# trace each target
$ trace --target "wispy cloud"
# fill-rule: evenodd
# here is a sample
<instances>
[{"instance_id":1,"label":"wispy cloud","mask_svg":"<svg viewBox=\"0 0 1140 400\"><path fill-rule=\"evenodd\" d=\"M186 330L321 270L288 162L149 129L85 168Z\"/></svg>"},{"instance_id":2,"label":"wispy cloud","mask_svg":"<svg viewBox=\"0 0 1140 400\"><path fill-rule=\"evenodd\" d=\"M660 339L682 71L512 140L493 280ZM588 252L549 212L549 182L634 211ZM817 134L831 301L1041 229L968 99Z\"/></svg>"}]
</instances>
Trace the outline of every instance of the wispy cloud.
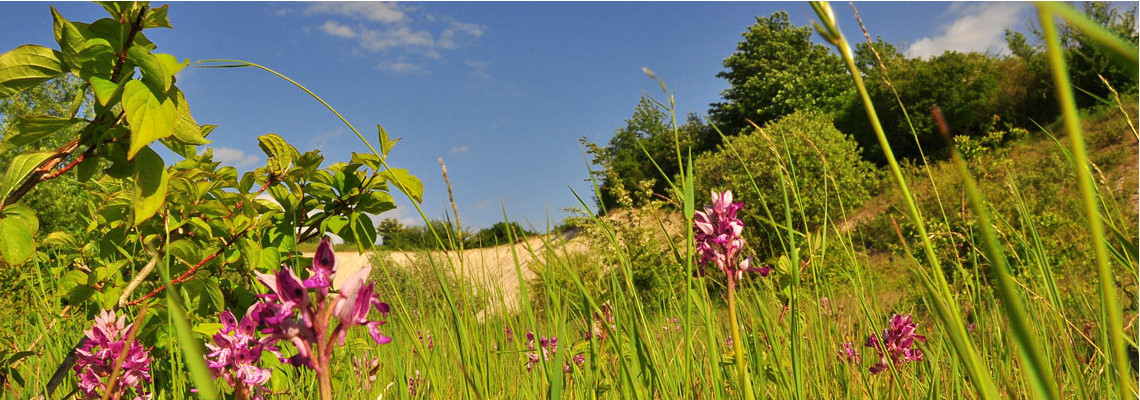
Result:
<instances>
[{"instance_id":1,"label":"wispy cloud","mask_svg":"<svg viewBox=\"0 0 1140 400\"><path fill-rule=\"evenodd\" d=\"M475 211L480 211L488 208L492 204L492 200L488 199L487 199L472 206L472 210Z\"/></svg>"},{"instance_id":2,"label":"wispy cloud","mask_svg":"<svg viewBox=\"0 0 1140 400\"><path fill-rule=\"evenodd\" d=\"M467 154L468 152L468 147L466 146L455 146L450 149L450 153L453 154Z\"/></svg>"},{"instance_id":3,"label":"wispy cloud","mask_svg":"<svg viewBox=\"0 0 1140 400\"><path fill-rule=\"evenodd\" d=\"M307 146L308 148L313 149L323 150L327 147L330 140L335 139L343 135L346 131L342 128L338 128L334 130L321 133L313 137L308 141Z\"/></svg>"},{"instance_id":4,"label":"wispy cloud","mask_svg":"<svg viewBox=\"0 0 1140 400\"><path fill-rule=\"evenodd\" d=\"M1008 54L1008 49L1004 41L1004 31L1020 22L1020 12L1029 6L1023 3L1003 2L972 4L954 3L946 11L957 19L942 27L937 35L920 39L914 42L906 51L909 56L926 58L939 55L946 51L972 52L986 52L994 54Z\"/></svg>"},{"instance_id":5,"label":"wispy cloud","mask_svg":"<svg viewBox=\"0 0 1140 400\"><path fill-rule=\"evenodd\" d=\"M406 11L414 11L413 7L403 6L394 2L320 2L311 5L303 11L306 15L319 14L337 15L374 22L391 23L405 22L409 19Z\"/></svg>"},{"instance_id":6,"label":"wispy cloud","mask_svg":"<svg viewBox=\"0 0 1140 400\"><path fill-rule=\"evenodd\" d=\"M213 161L238 168L248 167L259 163L261 159L258 155L249 154L242 150L228 147L217 147L213 149Z\"/></svg>"},{"instance_id":7,"label":"wispy cloud","mask_svg":"<svg viewBox=\"0 0 1140 400\"><path fill-rule=\"evenodd\" d=\"M331 36L346 38L353 38L357 37L356 32L350 27L346 25L343 25L337 22L329 20L324 23L320 28L320 30Z\"/></svg>"},{"instance_id":8,"label":"wispy cloud","mask_svg":"<svg viewBox=\"0 0 1140 400\"><path fill-rule=\"evenodd\" d=\"M443 59L443 52L468 46L485 34L486 28L482 25L460 21L450 17L430 15L414 7L398 3L331 2L311 4L301 11L302 15L326 17L320 26L308 25L301 28L307 31L316 31L331 37L356 41L356 52L384 53L386 61L376 63L377 68L397 73L426 72L426 66L429 62Z\"/></svg>"}]
</instances>

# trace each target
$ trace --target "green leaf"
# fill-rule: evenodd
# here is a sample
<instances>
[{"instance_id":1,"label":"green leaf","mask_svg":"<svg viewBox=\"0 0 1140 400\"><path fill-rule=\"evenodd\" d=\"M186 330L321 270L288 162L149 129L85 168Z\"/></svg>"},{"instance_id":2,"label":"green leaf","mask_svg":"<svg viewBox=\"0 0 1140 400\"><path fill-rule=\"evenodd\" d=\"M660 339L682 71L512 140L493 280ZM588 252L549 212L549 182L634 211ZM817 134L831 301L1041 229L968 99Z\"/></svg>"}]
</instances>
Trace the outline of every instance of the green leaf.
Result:
<instances>
[{"instance_id":1,"label":"green leaf","mask_svg":"<svg viewBox=\"0 0 1140 400\"><path fill-rule=\"evenodd\" d=\"M50 7L53 19L53 35L55 40L59 45L63 53L69 55L75 55L79 49L84 48L83 44L86 40L77 27L61 15L54 7Z\"/></svg>"},{"instance_id":2,"label":"green leaf","mask_svg":"<svg viewBox=\"0 0 1140 400\"><path fill-rule=\"evenodd\" d=\"M159 53L157 54L153 54L156 59L160 62L168 73L173 76L189 65L189 59L179 62L175 56L163 53Z\"/></svg>"},{"instance_id":3,"label":"green leaf","mask_svg":"<svg viewBox=\"0 0 1140 400\"><path fill-rule=\"evenodd\" d=\"M17 221L28 228L32 236L38 235L39 223L35 211L31 208L21 204L11 204L3 209L3 213L0 213L0 218L11 219Z\"/></svg>"},{"instance_id":4,"label":"green leaf","mask_svg":"<svg viewBox=\"0 0 1140 400\"><path fill-rule=\"evenodd\" d=\"M0 98L5 98L63 74L66 70L62 60L64 56L59 52L39 45L22 45L0 56Z\"/></svg>"},{"instance_id":5,"label":"green leaf","mask_svg":"<svg viewBox=\"0 0 1140 400\"><path fill-rule=\"evenodd\" d=\"M371 214L379 214L396 208L396 207L393 197L389 193L381 191L373 191L361 197L358 203L357 209L363 212Z\"/></svg>"},{"instance_id":6,"label":"green leaf","mask_svg":"<svg viewBox=\"0 0 1140 400\"><path fill-rule=\"evenodd\" d=\"M4 175L3 186L0 186L0 202L2 202L27 179L28 179L37 168L54 154L53 152L36 152L30 153L20 154L13 159Z\"/></svg>"},{"instance_id":7,"label":"green leaf","mask_svg":"<svg viewBox=\"0 0 1140 400\"><path fill-rule=\"evenodd\" d=\"M260 263L257 268L262 271L272 271L278 268L281 264L281 258L280 251L275 247L266 247L262 249Z\"/></svg>"},{"instance_id":8,"label":"green leaf","mask_svg":"<svg viewBox=\"0 0 1140 400\"><path fill-rule=\"evenodd\" d=\"M133 225L138 225L155 214L165 201L169 176L162 158L150 148L146 148L139 152L134 161L135 167L135 175L132 200L132 208L134 212Z\"/></svg>"},{"instance_id":9,"label":"green leaf","mask_svg":"<svg viewBox=\"0 0 1140 400\"><path fill-rule=\"evenodd\" d=\"M160 87L164 93L169 90L172 83L172 74L168 72L162 62L147 50L140 46L131 46L128 51L128 60L136 64L141 72L143 81L151 84L156 87Z\"/></svg>"},{"instance_id":10,"label":"green leaf","mask_svg":"<svg viewBox=\"0 0 1140 400\"><path fill-rule=\"evenodd\" d=\"M242 257L245 262L247 269L252 270L256 268L260 265L262 258L262 249L260 245L251 239L243 237L238 240L238 247Z\"/></svg>"},{"instance_id":11,"label":"green leaf","mask_svg":"<svg viewBox=\"0 0 1140 400\"><path fill-rule=\"evenodd\" d=\"M280 136L276 134L270 133L258 137L259 146L268 157L267 167L272 171L278 173L282 172L289 168L293 160L299 156L297 150L290 145Z\"/></svg>"},{"instance_id":12,"label":"green leaf","mask_svg":"<svg viewBox=\"0 0 1140 400\"><path fill-rule=\"evenodd\" d=\"M391 150L395 144L401 140L400 137L394 140L390 140L389 136L386 131L381 125L377 124L380 147L381 147L381 154L386 157Z\"/></svg>"},{"instance_id":13,"label":"green leaf","mask_svg":"<svg viewBox=\"0 0 1140 400\"><path fill-rule=\"evenodd\" d=\"M11 124L5 133L3 145L0 145L0 151L32 143L38 140L87 121L79 118L66 118L48 115L29 115L18 118Z\"/></svg>"},{"instance_id":14,"label":"green leaf","mask_svg":"<svg viewBox=\"0 0 1140 400\"><path fill-rule=\"evenodd\" d=\"M173 92L176 108L179 113L175 122L173 134L175 138L185 144L192 145L203 145L212 143L204 137L202 128L192 117L189 106L182 91L175 88Z\"/></svg>"},{"instance_id":15,"label":"green leaf","mask_svg":"<svg viewBox=\"0 0 1140 400\"><path fill-rule=\"evenodd\" d=\"M33 235L29 227L24 224L22 220L15 218L4 218L0 220L0 254L9 265L19 265L24 263L34 254L35 248L35 243Z\"/></svg>"},{"instance_id":16,"label":"green leaf","mask_svg":"<svg viewBox=\"0 0 1140 400\"><path fill-rule=\"evenodd\" d=\"M143 19L143 29L156 28L172 28L168 18L168 5L164 5L160 7L148 9L148 10Z\"/></svg>"},{"instance_id":17,"label":"green leaf","mask_svg":"<svg viewBox=\"0 0 1140 400\"><path fill-rule=\"evenodd\" d=\"M121 87L118 85L108 80L98 76L92 76L89 80L93 92L100 105L105 106L113 102L115 95L117 94L121 95Z\"/></svg>"},{"instance_id":18,"label":"green leaf","mask_svg":"<svg viewBox=\"0 0 1140 400\"><path fill-rule=\"evenodd\" d=\"M142 148L155 141L172 135L177 114L177 108L172 100L163 95L161 100L143 83L136 80L131 80L124 86L122 103L126 118L130 126L130 147L128 153L128 159L133 159Z\"/></svg>"},{"instance_id":19,"label":"green leaf","mask_svg":"<svg viewBox=\"0 0 1140 400\"><path fill-rule=\"evenodd\" d=\"M381 174L388 180L395 183L395 186L418 203L422 203L423 186L421 181L417 177L413 176L405 169L388 169Z\"/></svg>"}]
</instances>

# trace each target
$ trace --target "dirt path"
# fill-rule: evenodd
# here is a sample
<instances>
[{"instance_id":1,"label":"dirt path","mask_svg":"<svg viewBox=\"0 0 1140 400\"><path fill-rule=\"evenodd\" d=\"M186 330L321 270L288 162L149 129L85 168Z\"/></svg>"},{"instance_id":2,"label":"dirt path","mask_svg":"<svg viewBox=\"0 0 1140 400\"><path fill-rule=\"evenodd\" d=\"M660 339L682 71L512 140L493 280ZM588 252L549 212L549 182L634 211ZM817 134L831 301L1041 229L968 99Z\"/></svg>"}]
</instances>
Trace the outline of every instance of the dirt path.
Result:
<instances>
[{"instance_id":1,"label":"dirt path","mask_svg":"<svg viewBox=\"0 0 1140 400\"><path fill-rule=\"evenodd\" d=\"M524 281L528 281L535 276L528 267L535 259L532 252L540 258L545 250L545 245L541 237L531 237L525 244L520 242L515 247L520 268L516 268L510 245L504 245L487 248L465 250L463 264L459 263L455 252L431 252L431 257L441 257L446 254L450 262L441 262L440 265L453 266L457 277L462 277L472 284L490 292L491 310L499 307L494 303L501 299L505 302L504 306L510 311L518 310L517 298L519 291L519 280L518 273L521 268ZM338 272L334 278L333 286L337 287L342 282L368 262L373 252L358 253L354 251L336 252L338 263ZM424 257L428 252L404 251L393 251L387 253L393 264L389 267L406 267L420 257ZM585 247L573 241L568 242L556 240L559 253L563 251L581 251ZM381 268L379 264L372 268Z\"/></svg>"}]
</instances>

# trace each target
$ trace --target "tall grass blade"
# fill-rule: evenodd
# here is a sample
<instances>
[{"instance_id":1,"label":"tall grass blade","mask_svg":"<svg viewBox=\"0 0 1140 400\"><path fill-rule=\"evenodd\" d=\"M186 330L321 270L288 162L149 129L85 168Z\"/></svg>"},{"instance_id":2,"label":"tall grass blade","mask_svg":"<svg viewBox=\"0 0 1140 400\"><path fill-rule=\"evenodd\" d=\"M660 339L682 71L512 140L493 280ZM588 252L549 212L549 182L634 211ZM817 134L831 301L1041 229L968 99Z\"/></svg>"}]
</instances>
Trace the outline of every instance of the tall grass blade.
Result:
<instances>
[{"instance_id":1,"label":"tall grass blade","mask_svg":"<svg viewBox=\"0 0 1140 400\"><path fill-rule=\"evenodd\" d=\"M855 63L850 46L838 28L832 9L827 2L811 2L812 7L824 26L817 25L817 30L823 38L837 48L847 67L862 101L867 115L890 168L910 216L921 238L927 259L930 264L936 290L931 293L940 318L947 330L955 350L964 364L973 384L983 399L996 399L1000 397L986 366L982 361L967 333L959 310L942 271L938 257L933 248L923 220L884 132L859 70Z\"/></svg>"},{"instance_id":2,"label":"tall grass blade","mask_svg":"<svg viewBox=\"0 0 1140 400\"><path fill-rule=\"evenodd\" d=\"M1122 307L1117 298L1115 279L1111 269L1102 220L1097 202L1087 155L1084 137L1080 125L1075 101L1068 75L1068 69L1063 55L1054 15L1060 15L1080 28L1095 39L1103 36L1100 28L1095 25L1087 25L1088 20L1081 15L1074 15L1070 10L1052 3L1037 3L1040 24L1046 44L1046 53L1052 72L1054 85L1061 108L1064 128L1069 136L1072 156L1091 238L1097 267L1102 316L1106 323L1101 325L1108 342L1105 347L1109 355L1108 359L1109 369L1116 375L1118 396L1123 397L1127 391L1136 394L1137 386L1129 368L1129 362L1125 352L1123 336ZM1131 61L1136 69L1137 57L1133 47Z\"/></svg>"},{"instance_id":3,"label":"tall grass blade","mask_svg":"<svg viewBox=\"0 0 1140 400\"><path fill-rule=\"evenodd\" d=\"M985 253L989 259L992 273L997 282L997 292L1012 328L1014 339L1018 346L1019 356L1024 364L1035 394L1038 398L1051 399L1059 399L1050 362L1036 344L1035 333L1029 325L1030 321L1021 298L1010 274L1008 262L995 233L983 196L978 189L977 185L964 160L953 145L948 127L940 110L936 108L933 111L935 120L939 126L943 136L951 150L953 162L963 183L968 200L978 222Z\"/></svg>"}]
</instances>

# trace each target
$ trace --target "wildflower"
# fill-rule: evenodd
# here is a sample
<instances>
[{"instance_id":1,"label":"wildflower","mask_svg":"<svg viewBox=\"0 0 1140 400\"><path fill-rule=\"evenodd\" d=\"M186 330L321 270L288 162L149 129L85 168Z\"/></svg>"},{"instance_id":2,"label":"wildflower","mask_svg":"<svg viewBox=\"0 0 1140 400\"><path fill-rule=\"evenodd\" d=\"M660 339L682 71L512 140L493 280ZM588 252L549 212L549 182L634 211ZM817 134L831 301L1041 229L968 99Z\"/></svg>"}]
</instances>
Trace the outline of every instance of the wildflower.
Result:
<instances>
[{"instance_id":1,"label":"wildflower","mask_svg":"<svg viewBox=\"0 0 1140 400\"><path fill-rule=\"evenodd\" d=\"M505 328L505 341L508 345L509 344L513 341L513 332L510 326L508 324Z\"/></svg>"},{"instance_id":2,"label":"wildflower","mask_svg":"<svg viewBox=\"0 0 1140 400\"><path fill-rule=\"evenodd\" d=\"M585 354L578 354L573 356L570 361L565 362L563 366L563 372L568 374L571 373L574 367L580 367L584 364L585 360ZM572 360L573 364L570 364Z\"/></svg>"},{"instance_id":3,"label":"wildflower","mask_svg":"<svg viewBox=\"0 0 1140 400\"><path fill-rule=\"evenodd\" d=\"M838 353L838 361L845 362L851 364L861 364L861 356L854 346L852 342L841 342L842 349Z\"/></svg>"},{"instance_id":4,"label":"wildflower","mask_svg":"<svg viewBox=\"0 0 1140 400\"><path fill-rule=\"evenodd\" d=\"M329 242L326 237L320 243L313 261L309 268L310 276L303 281L290 269L284 266L273 275L257 273L258 280L269 289L270 293L260 295L261 301L253 306L249 312L257 323L266 326L261 331L276 340L291 342L297 348L297 354L287 360L295 366L304 366L316 370L320 391L320 399L331 399L331 381L330 358L334 348L332 338L338 345L343 345L348 330L355 326L366 326L375 343L384 344L391 342L392 338L383 335L379 329L386 321L367 317L373 308L383 316L389 312L388 304L380 301L372 282L366 282L371 271L371 265L366 265L348 277L339 287L335 297L331 296L328 290L338 265ZM333 321L337 322L330 332L328 323Z\"/></svg>"},{"instance_id":5,"label":"wildflower","mask_svg":"<svg viewBox=\"0 0 1140 400\"><path fill-rule=\"evenodd\" d=\"M922 361L923 354L921 350L912 348L915 340L926 341L924 336L915 334L916 323L912 322L910 315L903 316L896 314L891 317L890 326L883 331L881 339L873 334L868 339L864 346L879 349L880 361L869 368L872 373L876 374L888 368L888 364L899 366L908 361Z\"/></svg>"},{"instance_id":6,"label":"wildflower","mask_svg":"<svg viewBox=\"0 0 1140 400\"><path fill-rule=\"evenodd\" d=\"M771 267L756 268L751 266L751 257L740 259L740 254L746 243L745 239L741 236L744 227L742 221L735 215L744 205L740 202L732 203L733 196L731 190L720 193L713 191L712 196L713 205L697 212L694 221L694 232L697 252L700 257L698 263L702 268L698 273L703 274L703 267L711 263L724 273L731 282L739 281L745 272L757 272L764 277L769 273Z\"/></svg>"},{"instance_id":7,"label":"wildflower","mask_svg":"<svg viewBox=\"0 0 1140 400\"><path fill-rule=\"evenodd\" d=\"M420 376L420 372L418 369L414 371L415 377L408 377L408 395L413 396L417 395L422 384L422 380Z\"/></svg>"},{"instance_id":8,"label":"wildflower","mask_svg":"<svg viewBox=\"0 0 1140 400\"><path fill-rule=\"evenodd\" d=\"M527 358L526 362L527 371L530 372L539 362L549 360L551 356L555 354L557 350L557 337L552 337L548 338L544 337L539 337L538 348L535 347L535 336L532 331L528 331L526 335L528 341L528 348L531 352L525 354Z\"/></svg>"},{"instance_id":9,"label":"wildflower","mask_svg":"<svg viewBox=\"0 0 1140 400\"><path fill-rule=\"evenodd\" d=\"M267 350L276 353L277 349L274 345L277 339L269 335L260 339L256 338L256 322L248 315L244 316L239 324L231 311L227 310L219 314L223 328L213 335L213 343L206 343L209 352L206 356L207 364L215 378L221 377L240 394L239 398L261 399L264 392L263 386L271 378L271 370L260 368L256 365L260 359L262 352Z\"/></svg>"},{"instance_id":10,"label":"wildflower","mask_svg":"<svg viewBox=\"0 0 1140 400\"><path fill-rule=\"evenodd\" d=\"M126 341L134 324L126 324L126 316L117 317L112 310L104 310L95 319L95 324L91 329L84 332L86 339L80 347L76 349L76 361L72 369L77 373L80 394L86 399L101 399L107 388L104 380L111 375L114 364L120 355L126 350L126 354L120 367L120 371L112 398L121 398L129 389L133 392L135 400L152 398L152 393L147 393L145 385L153 381L149 370L151 359L148 352L137 340Z\"/></svg>"},{"instance_id":11,"label":"wildflower","mask_svg":"<svg viewBox=\"0 0 1140 400\"><path fill-rule=\"evenodd\" d=\"M377 374L380 363L380 358L372 358L368 357L362 358L353 356L352 363L353 370L358 382L362 382L363 388L366 391L371 389L377 378Z\"/></svg>"},{"instance_id":12,"label":"wildflower","mask_svg":"<svg viewBox=\"0 0 1140 400\"><path fill-rule=\"evenodd\" d=\"M433 338L429 330L426 335L421 331L417 331L417 335L420 342L422 346L426 348L429 352L433 350L434 346ZM413 355L418 355L417 349L412 348Z\"/></svg>"},{"instance_id":13,"label":"wildflower","mask_svg":"<svg viewBox=\"0 0 1140 400\"><path fill-rule=\"evenodd\" d=\"M602 304L599 311L593 313L589 332L587 332L585 339L595 338L600 341L604 341L608 335L609 331L616 329L613 323L614 321L614 316L609 302L608 300ZM607 325L611 328L609 330L602 328Z\"/></svg>"},{"instance_id":14,"label":"wildflower","mask_svg":"<svg viewBox=\"0 0 1140 400\"><path fill-rule=\"evenodd\" d=\"M825 316L829 316L833 314L833 310L832 308L830 299L827 297L819 297L820 314Z\"/></svg>"}]
</instances>

